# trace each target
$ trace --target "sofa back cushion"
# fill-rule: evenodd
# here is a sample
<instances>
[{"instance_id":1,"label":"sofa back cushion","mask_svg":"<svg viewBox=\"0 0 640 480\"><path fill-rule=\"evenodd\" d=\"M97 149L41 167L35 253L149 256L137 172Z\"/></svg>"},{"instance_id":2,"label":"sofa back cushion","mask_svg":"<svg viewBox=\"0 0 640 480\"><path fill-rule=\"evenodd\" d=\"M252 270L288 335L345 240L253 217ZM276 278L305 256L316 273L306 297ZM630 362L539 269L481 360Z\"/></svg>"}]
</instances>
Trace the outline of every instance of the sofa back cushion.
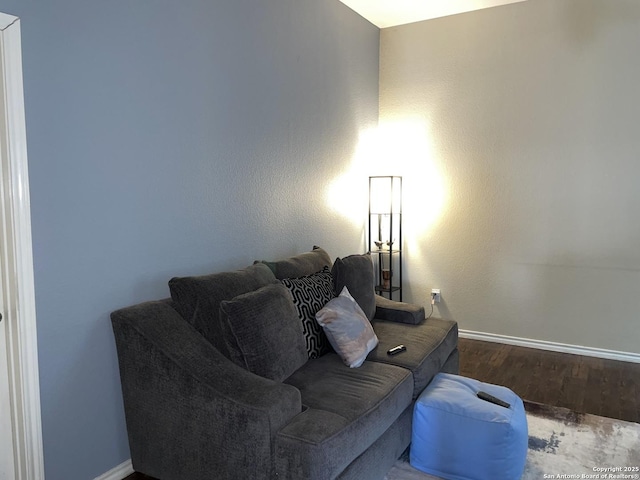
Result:
<instances>
[{"instance_id":1,"label":"sofa back cushion","mask_svg":"<svg viewBox=\"0 0 640 480\"><path fill-rule=\"evenodd\" d=\"M277 261L256 261L256 263L262 263L268 266L272 271L277 279L295 278L310 275L320 271L326 267L331 267L331 258L325 250L314 245L312 252L307 252L285 259Z\"/></svg>"},{"instance_id":2,"label":"sofa back cushion","mask_svg":"<svg viewBox=\"0 0 640 480\"><path fill-rule=\"evenodd\" d=\"M230 334L227 338L230 359L240 366L258 375L277 381L281 381L288 377L308 360L302 325L300 321L289 290L283 284L277 283L265 286L255 291L240 295L231 300L222 301L220 305L220 319L226 325Z\"/></svg>"},{"instance_id":3,"label":"sofa back cushion","mask_svg":"<svg viewBox=\"0 0 640 480\"><path fill-rule=\"evenodd\" d=\"M337 258L333 265L332 272L334 282L335 294L339 296L345 286L364 312L370 322L376 314L375 283L373 264L370 254L357 254L341 258Z\"/></svg>"},{"instance_id":4,"label":"sofa back cushion","mask_svg":"<svg viewBox=\"0 0 640 480\"><path fill-rule=\"evenodd\" d=\"M219 317L220 303L224 300L230 300L239 295L256 290L277 281L272 272L265 264L255 264L239 271L217 273L203 276L175 277L169 281L169 285L171 296L179 313L190 323L210 342L226 356L230 358L230 354L224 337L229 333Z\"/></svg>"}]
</instances>

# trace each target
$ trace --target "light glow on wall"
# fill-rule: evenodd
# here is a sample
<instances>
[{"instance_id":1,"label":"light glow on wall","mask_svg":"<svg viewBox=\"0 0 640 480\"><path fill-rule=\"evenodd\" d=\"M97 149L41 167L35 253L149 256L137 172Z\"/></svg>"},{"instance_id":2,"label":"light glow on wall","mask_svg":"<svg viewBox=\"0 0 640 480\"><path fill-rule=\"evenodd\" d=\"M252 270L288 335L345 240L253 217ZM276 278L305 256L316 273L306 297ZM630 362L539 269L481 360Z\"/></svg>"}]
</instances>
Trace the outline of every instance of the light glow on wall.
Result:
<instances>
[{"instance_id":1,"label":"light glow on wall","mask_svg":"<svg viewBox=\"0 0 640 480\"><path fill-rule=\"evenodd\" d=\"M379 126L362 132L350 167L341 175L332 181L327 190L327 204L337 213L360 225L366 221L368 206L368 177L378 175L395 175L403 177L403 227L405 231L405 238L409 239L424 235L441 217L447 201L447 187L439 167L440 160L437 156L427 122L423 120L404 120L381 121Z\"/></svg>"}]
</instances>

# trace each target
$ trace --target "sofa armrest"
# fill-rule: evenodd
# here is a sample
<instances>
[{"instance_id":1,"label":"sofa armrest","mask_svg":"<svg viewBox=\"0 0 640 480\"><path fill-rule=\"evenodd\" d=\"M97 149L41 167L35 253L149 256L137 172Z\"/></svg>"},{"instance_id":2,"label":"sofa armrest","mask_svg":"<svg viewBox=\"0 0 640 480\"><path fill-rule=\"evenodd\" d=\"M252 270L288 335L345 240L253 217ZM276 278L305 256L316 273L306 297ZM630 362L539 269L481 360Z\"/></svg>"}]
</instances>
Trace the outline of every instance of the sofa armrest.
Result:
<instances>
[{"instance_id":1,"label":"sofa armrest","mask_svg":"<svg viewBox=\"0 0 640 480\"><path fill-rule=\"evenodd\" d=\"M277 431L302 410L300 392L294 387L257 376L237 366L225 357L189 324L165 300L138 305L113 312L111 316L117 347L126 419L133 466L137 471L159 478L208 478L214 471L222 478L270 478L273 466L271 455L272 443Z\"/></svg>"},{"instance_id":2,"label":"sofa armrest","mask_svg":"<svg viewBox=\"0 0 640 480\"><path fill-rule=\"evenodd\" d=\"M399 323L418 324L425 320L425 312L424 307L413 304L395 301L376 295L376 309L375 318L382 320L393 321Z\"/></svg>"}]
</instances>

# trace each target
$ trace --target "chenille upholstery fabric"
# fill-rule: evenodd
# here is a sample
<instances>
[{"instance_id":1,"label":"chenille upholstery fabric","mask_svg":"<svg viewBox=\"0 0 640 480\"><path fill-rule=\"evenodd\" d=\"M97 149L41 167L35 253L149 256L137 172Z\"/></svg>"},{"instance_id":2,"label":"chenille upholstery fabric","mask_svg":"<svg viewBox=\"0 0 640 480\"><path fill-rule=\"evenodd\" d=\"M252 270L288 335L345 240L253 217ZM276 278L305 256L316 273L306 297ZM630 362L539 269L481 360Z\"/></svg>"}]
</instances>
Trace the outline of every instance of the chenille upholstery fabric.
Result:
<instances>
[{"instance_id":1,"label":"chenille upholstery fabric","mask_svg":"<svg viewBox=\"0 0 640 480\"><path fill-rule=\"evenodd\" d=\"M408 303L394 301L375 294L375 318L381 320L387 320L400 323L417 324L421 323L425 318L425 311L424 307Z\"/></svg>"},{"instance_id":2,"label":"chenille upholstery fabric","mask_svg":"<svg viewBox=\"0 0 640 480\"><path fill-rule=\"evenodd\" d=\"M286 259L275 261L257 261L254 263L261 263L267 265L272 271L277 279L295 278L313 274L320 271L324 268L332 265L330 255L323 249L315 245L312 251L293 256Z\"/></svg>"},{"instance_id":3,"label":"chenille upholstery fabric","mask_svg":"<svg viewBox=\"0 0 640 480\"><path fill-rule=\"evenodd\" d=\"M226 339L232 361L253 373L277 381L282 381L303 365L308 358L303 332L303 328L289 291L284 285L278 283L268 285L255 291L240 295L229 301L222 301L220 307L221 321L227 324L230 334Z\"/></svg>"},{"instance_id":4,"label":"chenille upholstery fabric","mask_svg":"<svg viewBox=\"0 0 640 480\"><path fill-rule=\"evenodd\" d=\"M360 255L352 255L342 258L337 258L334 263L332 269L332 273L334 281L334 290L336 295L340 294L346 285L350 293L362 309L369 320L373 320L376 311L375 288L375 280L372 260L370 254L362 254Z\"/></svg>"},{"instance_id":5,"label":"chenille upholstery fabric","mask_svg":"<svg viewBox=\"0 0 640 480\"><path fill-rule=\"evenodd\" d=\"M412 371L414 384L414 400L431 380L443 367L451 354L457 347L458 332L457 323L453 321L434 318L430 318L417 325L399 323L380 320L373 320L372 325L379 340L378 346L369 354L367 361L380 362L399 366ZM400 344L404 344L408 350L394 356L390 356L385 352Z\"/></svg>"},{"instance_id":6,"label":"chenille upholstery fabric","mask_svg":"<svg viewBox=\"0 0 640 480\"><path fill-rule=\"evenodd\" d=\"M317 359L310 360L300 369L284 382L299 389L305 410L279 432L276 438L276 470L280 478L317 480L335 478L357 457L373 444L398 418L412 402L413 384L411 373L406 369L374 362L366 362L357 369L347 369L336 353L330 353Z\"/></svg>"},{"instance_id":7,"label":"chenille upholstery fabric","mask_svg":"<svg viewBox=\"0 0 640 480\"><path fill-rule=\"evenodd\" d=\"M346 468L337 478L339 480L383 480L385 473L389 471L395 462L402 454L410 444L411 438L412 426L413 402L380 438Z\"/></svg>"},{"instance_id":8,"label":"chenille upholstery fabric","mask_svg":"<svg viewBox=\"0 0 640 480\"><path fill-rule=\"evenodd\" d=\"M302 411L300 392L294 387L257 376L235 365L222 355L164 300L137 305L113 312L111 317L118 351L122 387L130 449L134 469L154 477L169 480L202 480L212 478L212 471L218 479L236 479L239 471L245 479L272 479L272 439L281 428Z\"/></svg>"},{"instance_id":9,"label":"chenille upholstery fabric","mask_svg":"<svg viewBox=\"0 0 640 480\"><path fill-rule=\"evenodd\" d=\"M380 342L360 368L350 370L334 352L306 362L281 383L255 374L230 360L229 339L233 338L233 330L220 316L220 304L278 284L273 272L265 264L256 264L243 270L196 277L173 278L170 283L172 299L140 304L113 312L112 322L116 343L131 456L135 470L163 480L257 479L362 480L382 480L394 461L410 442L413 398L430 381L435 369L450 373L458 373L457 327L455 323L436 319L422 320L415 325L375 319L372 324ZM327 252L308 252L316 261L284 262L295 279L331 266ZM407 351L394 357L387 356L385 351L399 343L407 345ZM266 325L278 319L277 308L259 321Z\"/></svg>"},{"instance_id":10,"label":"chenille upholstery fabric","mask_svg":"<svg viewBox=\"0 0 640 480\"><path fill-rule=\"evenodd\" d=\"M276 279L271 271L266 265L256 264L237 271L217 273L209 275L182 277L174 277L169 282L170 293L179 313L222 353L229 357L225 336L229 333L219 318L220 301L230 300L239 295L256 290L271 283L275 283Z\"/></svg>"}]
</instances>

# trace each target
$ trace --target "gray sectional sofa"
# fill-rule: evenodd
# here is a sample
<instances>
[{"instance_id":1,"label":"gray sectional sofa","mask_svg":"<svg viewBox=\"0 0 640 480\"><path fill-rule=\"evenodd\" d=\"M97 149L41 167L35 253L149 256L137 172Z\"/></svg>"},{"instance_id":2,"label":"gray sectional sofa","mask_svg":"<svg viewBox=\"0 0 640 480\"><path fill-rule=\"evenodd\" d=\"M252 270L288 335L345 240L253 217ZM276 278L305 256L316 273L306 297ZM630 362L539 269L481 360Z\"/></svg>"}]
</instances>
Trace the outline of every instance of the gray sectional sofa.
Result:
<instances>
[{"instance_id":1,"label":"gray sectional sofa","mask_svg":"<svg viewBox=\"0 0 640 480\"><path fill-rule=\"evenodd\" d=\"M131 457L135 470L162 480L235 479L381 479L410 443L412 408L417 396L438 372L458 373L457 326L455 322L431 318L424 320L424 308L385 299L374 294L372 262L367 255L356 255L333 261L323 249L317 248L310 252L277 262L258 262L242 270L202 276L173 278L169 283L172 298L135 305L111 313L117 348ZM330 296L337 296L345 285L369 319L379 342L359 368L348 368L339 354L332 351L317 324L301 317L315 314L307 303L325 303L327 278L333 282ZM408 349L397 356L388 356L386 350L403 343ZM311 287L299 286L310 281Z\"/></svg>"}]
</instances>

